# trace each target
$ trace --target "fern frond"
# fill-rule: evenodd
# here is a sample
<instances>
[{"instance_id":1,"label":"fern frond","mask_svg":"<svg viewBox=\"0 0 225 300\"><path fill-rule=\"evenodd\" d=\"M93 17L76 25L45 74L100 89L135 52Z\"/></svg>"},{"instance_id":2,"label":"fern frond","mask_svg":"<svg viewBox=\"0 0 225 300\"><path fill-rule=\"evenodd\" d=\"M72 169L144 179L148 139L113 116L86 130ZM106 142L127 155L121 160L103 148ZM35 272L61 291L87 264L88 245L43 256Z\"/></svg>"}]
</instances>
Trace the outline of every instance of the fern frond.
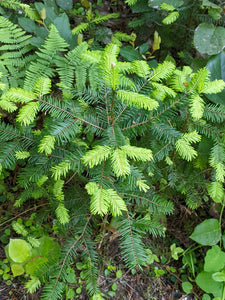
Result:
<instances>
[{"instance_id":1,"label":"fern frond","mask_svg":"<svg viewBox=\"0 0 225 300\"><path fill-rule=\"evenodd\" d=\"M51 67L55 65L55 60L58 54L59 57L59 52L63 52L67 50L69 45L65 42L54 25L51 25L50 31L48 36L44 44L40 50L40 51L36 52L39 58L36 62L32 62L29 67L27 73L26 71L26 76L25 80L24 87L27 90L33 90L35 84L40 77L51 78L55 72Z\"/></svg>"},{"instance_id":2,"label":"fern frond","mask_svg":"<svg viewBox=\"0 0 225 300\"><path fill-rule=\"evenodd\" d=\"M101 59L102 52L98 50L94 51L90 51L88 50L84 52L81 56L82 60L83 60L89 63L90 64L92 64L99 63Z\"/></svg>"},{"instance_id":3,"label":"fern frond","mask_svg":"<svg viewBox=\"0 0 225 300\"><path fill-rule=\"evenodd\" d=\"M31 276L31 279L26 282L24 286L28 291L28 292L32 294L41 286L41 282L40 281L37 277L33 276Z\"/></svg>"},{"instance_id":4,"label":"fern frond","mask_svg":"<svg viewBox=\"0 0 225 300\"><path fill-rule=\"evenodd\" d=\"M50 93L51 91L51 80L48 78L41 77L40 79L39 77L34 86L33 92L34 90L35 95L36 95L41 98L42 96Z\"/></svg>"},{"instance_id":5,"label":"fern frond","mask_svg":"<svg viewBox=\"0 0 225 300\"><path fill-rule=\"evenodd\" d=\"M94 18L91 22L91 23L98 24L108 20L111 18L117 18L119 17L119 13L111 13L113 14L108 14L104 16L98 16Z\"/></svg>"},{"instance_id":6,"label":"fern frond","mask_svg":"<svg viewBox=\"0 0 225 300\"><path fill-rule=\"evenodd\" d=\"M128 42L133 41L134 41L134 39L136 36L132 33L129 35L123 32L117 32L112 36L114 37L120 41Z\"/></svg>"},{"instance_id":7,"label":"fern frond","mask_svg":"<svg viewBox=\"0 0 225 300\"><path fill-rule=\"evenodd\" d=\"M89 23L80 23L79 25L72 29L72 34L75 35L80 33L84 31L89 27Z\"/></svg>"},{"instance_id":8,"label":"fern frond","mask_svg":"<svg viewBox=\"0 0 225 300\"><path fill-rule=\"evenodd\" d=\"M166 25L169 25L173 23L177 20L179 16L179 12L177 11L173 11L175 12L172 12L166 17L162 20L162 23Z\"/></svg>"},{"instance_id":9,"label":"fern frond","mask_svg":"<svg viewBox=\"0 0 225 300\"><path fill-rule=\"evenodd\" d=\"M24 31L19 27L7 19L1 16L0 19L0 41L3 43L14 44L18 44L18 45L22 42L26 41L28 45L29 42L28 41L31 37L31 35L26 35L25 37L25 31Z\"/></svg>"},{"instance_id":10,"label":"fern frond","mask_svg":"<svg viewBox=\"0 0 225 300\"><path fill-rule=\"evenodd\" d=\"M22 4L22 2L20 6L21 6L21 7L24 11L26 16L27 16L31 19L36 21L40 20L40 17L36 9L33 8L26 4Z\"/></svg>"},{"instance_id":11,"label":"fern frond","mask_svg":"<svg viewBox=\"0 0 225 300\"><path fill-rule=\"evenodd\" d=\"M20 235L24 236L25 238L28 234L28 231L26 230L24 225L22 224L18 224L20 223L16 222L12 224L12 227L17 234Z\"/></svg>"}]
</instances>

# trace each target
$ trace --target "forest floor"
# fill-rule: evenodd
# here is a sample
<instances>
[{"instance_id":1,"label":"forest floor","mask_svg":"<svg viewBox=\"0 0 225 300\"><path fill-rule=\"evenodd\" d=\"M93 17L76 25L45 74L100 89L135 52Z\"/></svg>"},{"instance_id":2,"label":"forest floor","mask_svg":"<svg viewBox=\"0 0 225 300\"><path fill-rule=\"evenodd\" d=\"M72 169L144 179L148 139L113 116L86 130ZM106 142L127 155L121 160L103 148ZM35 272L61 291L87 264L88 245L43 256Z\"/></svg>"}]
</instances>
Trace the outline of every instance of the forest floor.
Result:
<instances>
[{"instance_id":1,"label":"forest floor","mask_svg":"<svg viewBox=\"0 0 225 300\"><path fill-rule=\"evenodd\" d=\"M156 262L151 266L147 267L133 275L126 268L123 263L118 244L118 238L112 239L107 239L99 249L100 254L104 254L104 260L103 265L109 262L113 265L120 266L123 276L119 279L115 278L115 273L105 276L104 272L100 271L99 280L99 285L101 292L107 294L114 282L117 284L117 289L114 297L108 296L108 299L121 300L188 300L201 299L202 295L195 285L194 294L187 295L182 291L180 273L183 264L179 261L172 260L164 265L162 263L158 264ZM153 253L159 256L167 256L170 251L169 246L174 242L185 249L189 247L191 242L188 237L196 224L200 219L196 213L192 213L181 205L177 205L174 214L167 218L167 230L166 238L154 238L150 237L144 240L153 249ZM7 285L6 281L0 282L0 300L36 300L41 299L41 288L35 294L28 294L24 287L24 280L17 277L12 280L11 284ZM5 258L4 244L0 242L0 261ZM157 276L154 273L154 268L167 270L163 276ZM90 299L83 288L81 293L77 299L84 300ZM175 273L171 272L168 267L174 267ZM104 266L100 265L99 269L104 271Z\"/></svg>"}]
</instances>

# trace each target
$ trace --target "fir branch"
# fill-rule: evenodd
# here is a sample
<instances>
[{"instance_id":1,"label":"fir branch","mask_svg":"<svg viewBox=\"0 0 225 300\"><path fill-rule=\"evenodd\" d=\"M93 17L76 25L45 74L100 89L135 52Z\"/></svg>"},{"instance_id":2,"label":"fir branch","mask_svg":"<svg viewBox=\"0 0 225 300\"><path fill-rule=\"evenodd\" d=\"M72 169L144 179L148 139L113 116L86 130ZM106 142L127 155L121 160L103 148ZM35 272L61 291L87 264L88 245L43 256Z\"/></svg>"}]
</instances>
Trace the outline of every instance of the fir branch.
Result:
<instances>
[{"instance_id":1,"label":"fir branch","mask_svg":"<svg viewBox=\"0 0 225 300\"><path fill-rule=\"evenodd\" d=\"M52 286L52 290L49 297L47 298L50 300L52 299L52 295L53 295L58 283L64 267L66 263L67 259L70 254L70 252L74 249L76 245L83 237L85 233L87 226L88 225L90 221L92 216L90 216L85 224L83 228L83 230L80 236L76 239L67 252L61 264L61 266L56 278L54 285Z\"/></svg>"},{"instance_id":2,"label":"fir branch","mask_svg":"<svg viewBox=\"0 0 225 300\"><path fill-rule=\"evenodd\" d=\"M47 108L48 106L58 110L59 111L60 111L84 123L99 129L103 131L104 131L104 128L101 127L96 125L81 118L60 107L48 102L42 99L40 99L39 102L46 104Z\"/></svg>"}]
</instances>

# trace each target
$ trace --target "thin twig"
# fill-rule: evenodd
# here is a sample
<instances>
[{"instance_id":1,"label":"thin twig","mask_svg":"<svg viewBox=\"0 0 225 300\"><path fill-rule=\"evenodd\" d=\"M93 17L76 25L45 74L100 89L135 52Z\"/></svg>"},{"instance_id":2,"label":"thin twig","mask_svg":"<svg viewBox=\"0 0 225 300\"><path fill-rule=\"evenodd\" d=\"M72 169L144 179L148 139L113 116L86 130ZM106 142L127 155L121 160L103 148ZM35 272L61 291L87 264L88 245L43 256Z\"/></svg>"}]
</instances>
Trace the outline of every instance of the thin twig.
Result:
<instances>
[{"instance_id":1,"label":"thin twig","mask_svg":"<svg viewBox=\"0 0 225 300\"><path fill-rule=\"evenodd\" d=\"M13 220L26 213L32 210L34 210L40 207L48 205L48 203L43 203L45 204L41 204L39 205L26 210L12 218L8 220L3 222L3 223L0 224L0 226L2 226L7 223Z\"/></svg>"}]
</instances>

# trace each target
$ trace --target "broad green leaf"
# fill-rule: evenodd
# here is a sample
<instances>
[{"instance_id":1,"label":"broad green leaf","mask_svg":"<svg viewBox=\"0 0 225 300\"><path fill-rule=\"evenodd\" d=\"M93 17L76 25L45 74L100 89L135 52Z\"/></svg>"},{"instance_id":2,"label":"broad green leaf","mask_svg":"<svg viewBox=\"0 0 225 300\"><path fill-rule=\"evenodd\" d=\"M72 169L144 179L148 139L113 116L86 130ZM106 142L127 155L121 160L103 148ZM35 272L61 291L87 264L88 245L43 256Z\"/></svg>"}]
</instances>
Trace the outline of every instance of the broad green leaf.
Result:
<instances>
[{"instance_id":1,"label":"broad green leaf","mask_svg":"<svg viewBox=\"0 0 225 300\"><path fill-rule=\"evenodd\" d=\"M59 256L60 248L58 243L54 241L54 239L50 237L46 236L43 236L39 239L40 245L38 249L39 253L41 253L42 256L57 257Z\"/></svg>"},{"instance_id":2,"label":"broad green leaf","mask_svg":"<svg viewBox=\"0 0 225 300\"><path fill-rule=\"evenodd\" d=\"M184 250L180 247L176 247L176 244L175 243L171 245L170 248L171 252L171 256L176 260L178 260L179 257L178 256L179 253L183 253Z\"/></svg>"},{"instance_id":3,"label":"broad green leaf","mask_svg":"<svg viewBox=\"0 0 225 300\"><path fill-rule=\"evenodd\" d=\"M126 59L127 60L131 62L135 60L136 60L140 59L140 55L137 50L133 49L133 47L131 46L126 46L120 49L120 55Z\"/></svg>"},{"instance_id":4,"label":"broad green leaf","mask_svg":"<svg viewBox=\"0 0 225 300\"><path fill-rule=\"evenodd\" d=\"M225 254L218 245L213 245L212 248L207 251L205 258L204 271L209 272L217 272L224 268L225 264Z\"/></svg>"},{"instance_id":5,"label":"broad green leaf","mask_svg":"<svg viewBox=\"0 0 225 300\"><path fill-rule=\"evenodd\" d=\"M22 265L18 264L12 264L11 267L12 272L14 277L21 275L24 273L24 269Z\"/></svg>"},{"instance_id":6,"label":"broad green leaf","mask_svg":"<svg viewBox=\"0 0 225 300\"><path fill-rule=\"evenodd\" d=\"M208 293L212 293L214 297L222 297L223 287L223 283L219 282L216 282L212 277L213 273L203 271L199 273L196 279L196 282L199 287L204 291Z\"/></svg>"},{"instance_id":7,"label":"broad green leaf","mask_svg":"<svg viewBox=\"0 0 225 300\"><path fill-rule=\"evenodd\" d=\"M72 34L70 27L70 24L69 19L66 13L62 13L58 15L56 16L58 17L52 18L53 25L54 24L59 32L60 36L69 44L75 46L75 39L73 39ZM68 2L70 0L65 0L64 3Z\"/></svg>"},{"instance_id":8,"label":"broad green leaf","mask_svg":"<svg viewBox=\"0 0 225 300\"><path fill-rule=\"evenodd\" d=\"M186 294L190 294L193 288L193 286L190 282L186 281L187 282L182 282L182 288L183 290Z\"/></svg>"},{"instance_id":9,"label":"broad green leaf","mask_svg":"<svg viewBox=\"0 0 225 300\"><path fill-rule=\"evenodd\" d=\"M208 246L212 246L217 244L219 241L221 237L221 230L220 225L217 219L207 219L195 227L194 231L190 237L193 240L202 245Z\"/></svg>"},{"instance_id":10,"label":"broad green leaf","mask_svg":"<svg viewBox=\"0 0 225 300\"><path fill-rule=\"evenodd\" d=\"M202 298L202 300L211 300L211 298L208 294L204 294Z\"/></svg>"},{"instance_id":11,"label":"broad green leaf","mask_svg":"<svg viewBox=\"0 0 225 300\"><path fill-rule=\"evenodd\" d=\"M221 10L220 6L219 6L212 2L208 0L203 0L202 2L202 6L204 6L212 8Z\"/></svg>"},{"instance_id":12,"label":"broad green leaf","mask_svg":"<svg viewBox=\"0 0 225 300\"><path fill-rule=\"evenodd\" d=\"M215 281L220 282L225 282L225 272L223 271L219 272L217 272L212 275L212 277Z\"/></svg>"},{"instance_id":13,"label":"broad green leaf","mask_svg":"<svg viewBox=\"0 0 225 300\"><path fill-rule=\"evenodd\" d=\"M74 299L75 295L75 291L73 289L69 288L66 292L66 299Z\"/></svg>"},{"instance_id":14,"label":"broad green leaf","mask_svg":"<svg viewBox=\"0 0 225 300\"><path fill-rule=\"evenodd\" d=\"M32 294L33 293L39 288L41 284L40 280L36 277L35 276L31 276L31 279L29 280L25 283L25 287L28 291L28 292Z\"/></svg>"},{"instance_id":15,"label":"broad green leaf","mask_svg":"<svg viewBox=\"0 0 225 300\"><path fill-rule=\"evenodd\" d=\"M73 5L73 1L71 0L56 0L56 2L63 10L67 10L72 9Z\"/></svg>"},{"instance_id":16,"label":"broad green leaf","mask_svg":"<svg viewBox=\"0 0 225 300\"><path fill-rule=\"evenodd\" d=\"M195 47L199 52L203 54L214 55L219 53L223 50L225 43L225 29L221 26L215 26L211 23L201 23L196 29L194 35L194 43Z\"/></svg>"},{"instance_id":17,"label":"broad green leaf","mask_svg":"<svg viewBox=\"0 0 225 300\"><path fill-rule=\"evenodd\" d=\"M154 39L152 47L153 50L155 51L159 49L160 49L161 39L161 38L156 30L154 33Z\"/></svg>"},{"instance_id":18,"label":"broad green leaf","mask_svg":"<svg viewBox=\"0 0 225 300\"><path fill-rule=\"evenodd\" d=\"M221 53L210 58L206 66L207 68L210 72L210 79L213 80L221 80L225 81L225 67L224 69L225 63L225 53L223 50ZM206 97L213 102L217 104L220 104L225 105L225 89L223 89L223 91L219 93L215 94L206 94Z\"/></svg>"},{"instance_id":19,"label":"broad green leaf","mask_svg":"<svg viewBox=\"0 0 225 300\"><path fill-rule=\"evenodd\" d=\"M31 248L29 244L25 241L21 239L10 239L9 246L8 250L10 259L17 263L22 263L29 259L31 254Z\"/></svg>"},{"instance_id":20,"label":"broad green leaf","mask_svg":"<svg viewBox=\"0 0 225 300\"><path fill-rule=\"evenodd\" d=\"M27 263L26 262L25 269L26 272L25 273L30 275L34 275L36 270L42 265L45 263L49 262L48 261L47 257L42 257L34 256L32 259L32 260ZM39 256L41 255L37 253Z\"/></svg>"}]
</instances>

